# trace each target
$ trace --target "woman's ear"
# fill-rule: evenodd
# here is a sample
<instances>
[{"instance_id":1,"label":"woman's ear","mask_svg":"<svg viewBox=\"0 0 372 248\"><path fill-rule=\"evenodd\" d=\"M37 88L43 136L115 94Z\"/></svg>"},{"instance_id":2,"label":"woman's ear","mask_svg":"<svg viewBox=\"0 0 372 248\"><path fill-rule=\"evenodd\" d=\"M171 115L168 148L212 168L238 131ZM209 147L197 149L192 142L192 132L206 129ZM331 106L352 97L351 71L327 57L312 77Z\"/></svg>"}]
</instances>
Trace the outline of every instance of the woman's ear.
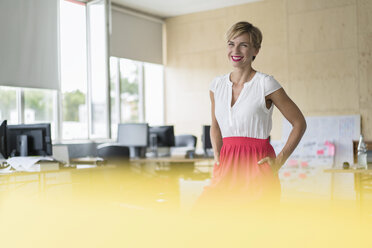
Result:
<instances>
[{"instance_id":1,"label":"woman's ear","mask_svg":"<svg viewBox=\"0 0 372 248\"><path fill-rule=\"evenodd\" d=\"M260 48L257 49L255 49L254 57L255 56L257 56L258 52L259 54Z\"/></svg>"},{"instance_id":2,"label":"woman's ear","mask_svg":"<svg viewBox=\"0 0 372 248\"><path fill-rule=\"evenodd\" d=\"M256 57L259 52L260 49L255 49L254 55L253 56L252 61L254 61Z\"/></svg>"}]
</instances>

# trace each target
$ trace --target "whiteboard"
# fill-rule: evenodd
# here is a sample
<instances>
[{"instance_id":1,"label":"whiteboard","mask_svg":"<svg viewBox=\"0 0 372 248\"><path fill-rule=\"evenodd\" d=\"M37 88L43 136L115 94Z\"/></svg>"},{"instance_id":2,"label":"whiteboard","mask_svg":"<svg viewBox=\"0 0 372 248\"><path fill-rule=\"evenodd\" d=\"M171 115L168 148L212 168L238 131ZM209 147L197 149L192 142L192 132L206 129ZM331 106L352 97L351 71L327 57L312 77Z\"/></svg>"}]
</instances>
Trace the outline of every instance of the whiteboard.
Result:
<instances>
[{"instance_id":1,"label":"whiteboard","mask_svg":"<svg viewBox=\"0 0 372 248\"><path fill-rule=\"evenodd\" d=\"M313 196L330 198L331 197L345 199L354 199L355 197L353 178L351 174L342 174L334 175L330 173L323 173L324 169L331 168L342 168L343 161L353 165L353 140L358 140L360 135L360 115L346 115L344 116L320 116L306 117L307 129L298 146L281 169L279 174L282 185L282 191L285 196L292 192L313 194ZM284 146L292 129L292 125L283 117L283 122L282 139L279 141L273 141L272 144L277 155ZM333 148L330 144L334 145Z\"/></svg>"},{"instance_id":2,"label":"whiteboard","mask_svg":"<svg viewBox=\"0 0 372 248\"><path fill-rule=\"evenodd\" d=\"M326 140L315 140L311 141L304 141L300 143L279 171L279 176L282 188L282 197L287 198L320 198L329 199L331 192L331 175L323 173L323 169L330 168L334 164L335 148L334 144L330 141ZM277 155L281 151L285 144L285 141L272 141L271 143Z\"/></svg>"},{"instance_id":3,"label":"whiteboard","mask_svg":"<svg viewBox=\"0 0 372 248\"><path fill-rule=\"evenodd\" d=\"M347 115L343 116L330 116L306 117L307 129L300 143L316 140L322 141L323 140L331 140L335 145L335 161L334 168L342 168L343 162L349 162L352 166L353 162L353 140L359 140L360 132L360 115ZM292 129L291 125L284 117L283 119L282 142L287 140Z\"/></svg>"}]
</instances>

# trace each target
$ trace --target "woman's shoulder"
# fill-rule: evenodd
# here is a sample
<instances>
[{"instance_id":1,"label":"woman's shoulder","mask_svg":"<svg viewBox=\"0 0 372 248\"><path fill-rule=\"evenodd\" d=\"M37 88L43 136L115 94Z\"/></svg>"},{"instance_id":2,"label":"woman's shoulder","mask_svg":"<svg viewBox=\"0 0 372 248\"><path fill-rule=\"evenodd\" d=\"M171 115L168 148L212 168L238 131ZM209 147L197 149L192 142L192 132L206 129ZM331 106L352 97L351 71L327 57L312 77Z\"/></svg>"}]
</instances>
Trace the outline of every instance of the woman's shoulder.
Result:
<instances>
[{"instance_id":1,"label":"woman's shoulder","mask_svg":"<svg viewBox=\"0 0 372 248\"><path fill-rule=\"evenodd\" d=\"M227 82L230 81L229 78L230 73L226 73L226 74L219 75L214 78L213 81L223 82Z\"/></svg>"},{"instance_id":2,"label":"woman's shoulder","mask_svg":"<svg viewBox=\"0 0 372 248\"><path fill-rule=\"evenodd\" d=\"M221 86L225 85L230 81L229 78L230 73L228 73L226 74L220 75L215 77L212 81L210 85L210 90L213 92L215 92L216 89L221 87Z\"/></svg>"},{"instance_id":3,"label":"woman's shoulder","mask_svg":"<svg viewBox=\"0 0 372 248\"><path fill-rule=\"evenodd\" d=\"M263 79L267 80L271 77L272 77L274 76L264 73L265 72L256 71L257 76L259 79Z\"/></svg>"},{"instance_id":4,"label":"woman's shoulder","mask_svg":"<svg viewBox=\"0 0 372 248\"><path fill-rule=\"evenodd\" d=\"M265 94L264 92L265 96L266 96L279 89L282 88L282 87L279 82L275 79L273 75L268 74L260 72L259 75L260 79L261 78L260 82L261 81Z\"/></svg>"},{"instance_id":5,"label":"woman's shoulder","mask_svg":"<svg viewBox=\"0 0 372 248\"><path fill-rule=\"evenodd\" d=\"M255 77L261 81L261 83L265 85L268 84L272 84L270 83L274 81L277 82L273 75L272 75L265 73L257 71L256 72L256 73Z\"/></svg>"}]
</instances>

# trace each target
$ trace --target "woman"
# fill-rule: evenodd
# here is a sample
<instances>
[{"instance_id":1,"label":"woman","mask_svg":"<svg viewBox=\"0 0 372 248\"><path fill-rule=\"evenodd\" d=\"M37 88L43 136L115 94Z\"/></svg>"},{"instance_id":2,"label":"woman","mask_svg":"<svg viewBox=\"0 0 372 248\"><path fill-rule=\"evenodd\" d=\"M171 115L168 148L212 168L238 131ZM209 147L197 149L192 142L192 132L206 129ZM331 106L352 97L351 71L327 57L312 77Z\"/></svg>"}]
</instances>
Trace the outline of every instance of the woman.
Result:
<instances>
[{"instance_id":1,"label":"woman","mask_svg":"<svg viewBox=\"0 0 372 248\"><path fill-rule=\"evenodd\" d=\"M306 123L303 115L294 102L289 98L284 90L272 76L259 72L252 68L252 63L260 50L262 39L262 35L259 29L247 22L238 22L227 31L227 56L233 67L233 72L217 77L211 82L210 95L212 110L212 121L210 134L214 153L215 164L213 170L213 175L210 185L206 187L196 205L203 203L219 204L236 202L245 203L260 202L266 200L279 202L280 196L280 184L278 176L278 172L287 159L297 146L306 129ZM291 124L293 128L283 149L277 156L269 142L269 137L272 125L272 114L274 104Z\"/></svg>"}]
</instances>

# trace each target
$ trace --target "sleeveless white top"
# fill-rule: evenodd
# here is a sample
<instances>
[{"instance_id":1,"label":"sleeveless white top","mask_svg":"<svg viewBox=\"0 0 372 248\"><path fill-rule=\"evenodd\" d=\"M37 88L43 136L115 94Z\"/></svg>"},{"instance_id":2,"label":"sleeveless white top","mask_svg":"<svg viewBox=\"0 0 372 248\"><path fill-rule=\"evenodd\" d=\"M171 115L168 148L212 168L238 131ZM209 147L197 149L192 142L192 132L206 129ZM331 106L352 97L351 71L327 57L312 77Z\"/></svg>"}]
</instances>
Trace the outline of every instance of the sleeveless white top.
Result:
<instances>
[{"instance_id":1,"label":"sleeveless white top","mask_svg":"<svg viewBox=\"0 0 372 248\"><path fill-rule=\"evenodd\" d=\"M215 109L215 115L220 128L221 132L223 138L232 136L247 137L262 139L267 139L270 134L272 126L272 115L274 104L271 105L270 109L267 109L266 105L265 96L266 96L281 88L281 85L271 76L260 72L256 72L252 79L248 82L244 83L244 86L240 94L233 107L231 107L232 95L232 87L233 83L230 80L230 73L214 78L210 86L210 90L214 93Z\"/></svg>"}]
</instances>

